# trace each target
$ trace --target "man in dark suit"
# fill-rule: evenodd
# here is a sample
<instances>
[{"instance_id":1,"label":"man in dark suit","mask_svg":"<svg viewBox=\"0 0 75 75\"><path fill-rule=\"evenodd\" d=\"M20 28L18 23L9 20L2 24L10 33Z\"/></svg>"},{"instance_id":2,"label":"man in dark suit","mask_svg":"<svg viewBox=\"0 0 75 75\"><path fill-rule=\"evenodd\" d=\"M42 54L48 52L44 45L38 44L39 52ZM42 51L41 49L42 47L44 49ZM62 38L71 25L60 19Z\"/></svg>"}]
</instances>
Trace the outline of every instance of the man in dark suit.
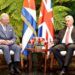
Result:
<instances>
[{"instance_id":1,"label":"man in dark suit","mask_svg":"<svg viewBox=\"0 0 75 75\"><path fill-rule=\"evenodd\" d=\"M4 56L6 61L9 66L9 69L11 74L18 73L19 75L20 71L18 67L18 63L20 62L20 53L21 49L16 43L15 45L16 37L16 36L13 30L12 26L10 26L9 21L9 15L7 13L3 13L2 15L1 13L0 22L0 49L2 49L4 53ZM12 63L10 52L10 50L13 50L14 52L14 63Z\"/></svg>"},{"instance_id":2,"label":"man in dark suit","mask_svg":"<svg viewBox=\"0 0 75 75\"><path fill-rule=\"evenodd\" d=\"M73 52L75 49L75 27L73 26L74 20L72 16L70 15L69 15L65 17L66 28L63 29L59 31L59 32L54 41L55 44L52 48L53 53L56 59L61 67L62 71L61 69L60 75L63 75L67 70L72 58ZM60 53L60 51L63 51L61 50L66 50L67 52L66 57L65 55L65 59L64 60Z\"/></svg>"}]
</instances>

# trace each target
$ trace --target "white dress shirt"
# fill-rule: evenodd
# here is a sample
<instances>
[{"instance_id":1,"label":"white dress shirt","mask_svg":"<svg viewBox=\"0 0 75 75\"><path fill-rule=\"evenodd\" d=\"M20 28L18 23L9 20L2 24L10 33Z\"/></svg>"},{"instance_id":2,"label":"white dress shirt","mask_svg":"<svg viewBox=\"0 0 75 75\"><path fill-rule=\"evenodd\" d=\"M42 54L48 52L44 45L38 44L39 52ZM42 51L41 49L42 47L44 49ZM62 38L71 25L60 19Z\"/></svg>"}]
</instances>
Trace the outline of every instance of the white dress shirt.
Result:
<instances>
[{"instance_id":1,"label":"white dress shirt","mask_svg":"<svg viewBox=\"0 0 75 75\"><path fill-rule=\"evenodd\" d=\"M68 39L68 43L73 43L73 41L71 35L73 28L73 26L71 26L69 30L70 30L69 33L68 37L69 35ZM62 43L66 43L66 40L65 42L66 38L66 34L68 30L68 26L65 33L65 34L62 40Z\"/></svg>"}]
</instances>

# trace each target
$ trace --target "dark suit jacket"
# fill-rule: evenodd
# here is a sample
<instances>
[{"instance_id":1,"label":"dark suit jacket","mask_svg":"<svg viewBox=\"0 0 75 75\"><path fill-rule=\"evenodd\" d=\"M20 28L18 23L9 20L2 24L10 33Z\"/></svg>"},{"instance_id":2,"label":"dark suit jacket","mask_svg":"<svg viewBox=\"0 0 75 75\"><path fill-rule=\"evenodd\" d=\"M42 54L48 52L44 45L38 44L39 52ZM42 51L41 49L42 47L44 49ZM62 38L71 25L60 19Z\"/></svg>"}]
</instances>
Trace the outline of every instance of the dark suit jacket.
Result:
<instances>
[{"instance_id":1,"label":"dark suit jacket","mask_svg":"<svg viewBox=\"0 0 75 75\"><path fill-rule=\"evenodd\" d=\"M60 30L58 34L57 33L57 37L56 35L55 38L54 43L57 44L61 43L62 40L65 34L66 28L66 26L64 29ZM72 39L74 42L75 44L75 27L74 27L71 34Z\"/></svg>"},{"instance_id":2,"label":"dark suit jacket","mask_svg":"<svg viewBox=\"0 0 75 75\"><path fill-rule=\"evenodd\" d=\"M16 37L12 27L9 25L7 25L6 30L5 32L0 24L0 39L5 40L13 40L14 43L16 39Z\"/></svg>"}]
</instances>

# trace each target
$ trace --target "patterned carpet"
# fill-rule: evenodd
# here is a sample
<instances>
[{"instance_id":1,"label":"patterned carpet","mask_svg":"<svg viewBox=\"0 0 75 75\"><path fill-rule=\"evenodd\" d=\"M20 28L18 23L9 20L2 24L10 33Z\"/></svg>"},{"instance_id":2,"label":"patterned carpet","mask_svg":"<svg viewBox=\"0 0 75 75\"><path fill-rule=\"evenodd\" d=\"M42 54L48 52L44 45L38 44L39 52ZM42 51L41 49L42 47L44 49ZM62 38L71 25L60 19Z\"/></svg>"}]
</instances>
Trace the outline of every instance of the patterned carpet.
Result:
<instances>
[{"instance_id":1,"label":"patterned carpet","mask_svg":"<svg viewBox=\"0 0 75 75\"><path fill-rule=\"evenodd\" d=\"M21 71L23 72L19 75L59 75L60 71L49 71L46 73L45 74L41 71L37 71L29 73L24 71ZM0 70L0 75L10 75L8 70ZM65 74L66 75L75 75L75 71L70 71ZM16 73L16 75L17 75L17 74Z\"/></svg>"}]
</instances>

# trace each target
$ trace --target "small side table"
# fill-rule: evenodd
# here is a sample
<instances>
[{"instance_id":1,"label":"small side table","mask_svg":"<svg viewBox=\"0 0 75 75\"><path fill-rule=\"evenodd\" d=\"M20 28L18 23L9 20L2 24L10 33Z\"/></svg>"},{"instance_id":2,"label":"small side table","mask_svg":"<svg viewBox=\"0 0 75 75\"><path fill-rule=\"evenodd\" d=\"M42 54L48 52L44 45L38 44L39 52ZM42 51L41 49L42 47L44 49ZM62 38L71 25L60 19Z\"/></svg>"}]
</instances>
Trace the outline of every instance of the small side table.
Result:
<instances>
[{"instance_id":1,"label":"small side table","mask_svg":"<svg viewBox=\"0 0 75 75\"><path fill-rule=\"evenodd\" d=\"M44 64L45 62L44 67L44 75L46 75L46 65L47 57L47 53L48 49L42 49L30 48L26 48L29 52L29 57L28 55L29 63L29 72L31 72L32 68L32 53L45 53L45 57Z\"/></svg>"}]
</instances>

